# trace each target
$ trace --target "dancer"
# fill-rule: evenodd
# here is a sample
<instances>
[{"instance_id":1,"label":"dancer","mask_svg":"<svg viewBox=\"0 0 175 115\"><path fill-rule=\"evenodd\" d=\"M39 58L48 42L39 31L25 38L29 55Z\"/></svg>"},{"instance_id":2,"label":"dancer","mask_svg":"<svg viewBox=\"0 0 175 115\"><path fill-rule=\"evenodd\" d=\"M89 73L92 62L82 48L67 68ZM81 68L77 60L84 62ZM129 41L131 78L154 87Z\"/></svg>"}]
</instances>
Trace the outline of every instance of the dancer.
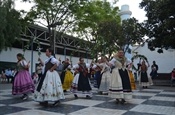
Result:
<instances>
[{"instance_id":1,"label":"dancer","mask_svg":"<svg viewBox=\"0 0 175 115\"><path fill-rule=\"evenodd\" d=\"M106 63L107 58L104 56L101 57L101 62L96 64L95 63L96 67L98 67L102 70L100 72L101 78L101 82L98 90L99 94L104 94L104 95L108 94L109 87L110 77L111 77L110 68Z\"/></svg>"},{"instance_id":2,"label":"dancer","mask_svg":"<svg viewBox=\"0 0 175 115\"><path fill-rule=\"evenodd\" d=\"M83 96L86 96L86 98L91 99L92 95L91 91L92 89L90 83L90 81L88 75L88 68L90 68L90 64L85 63L83 58L79 58L79 63L73 66L73 68L76 72L76 74L73 81L71 88L71 90L74 94L75 98L79 98L77 97L81 95Z\"/></svg>"},{"instance_id":3,"label":"dancer","mask_svg":"<svg viewBox=\"0 0 175 115\"><path fill-rule=\"evenodd\" d=\"M38 102L40 102L41 105L48 106L48 102L55 102L51 105L53 106L57 106L60 102L60 99L65 99L65 97L63 91L61 82L60 77L57 71L55 70L59 64L59 62L53 55L53 51L50 49L46 49L46 55L48 58L43 64L42 60L39 58L40 63L44 66L43 67L42 76L39 82L38 82L36 90L34 94L34 100Z\"/></svg>"},{"instance_id":4,"label":"dancer","mask_svg":"<svg viewBox=\"0 0 175 115\"><path fill-rule=\"evenodd\" d=\"M109 90L109 96L113 98L116 98L117 105L119 103L124 104L126 101L126 99L131 99L132 97L132 92L131 87L130 80L128 72L126 68L126 66L129 62L128 61L124 56L124 54L123 50L120 49L118 52L108 64L107 60L106 63L112 67L113 65L114 67L112 71L110 83Z\"/></svg>"},{"instance_id":5,"label":"dancer","mask_svg":"<svg viewBox=\"0 0 175 115\"><path fill-rule=\"evenodd\" d=\"M63 66L63 70L61 74L61 80L64 92L68 92L66 91L69 90L71 87L73 79L73 75L71 71L71 65L73 64L70 63L68 57L64 62Z\"/></svg>"},{"instance_id":6,"label":"dancer","mask_svg":"<svg viewBox=\"0 0 175 115\"><path fill-rule=\"evenodd\" d=\"M136 90L136 85L134 76L131 69L132 67L132 63L130 63L125 67L127 67L129 75L131 85L131 89L134 90Z\"/></svg>"},{"instance_id":7,"label":"dancer","mask_svg":"<svg viewBox=\"0 0 175 115\"><path fill-rule=\"evenodd\" d=\"M147 87L151 85L150 84L149 80L151 77L149 79L148 73L147 75L148 66L149 68L149 64L147 61L148 65L146 65L145 60L143 60L141 65L139 69L140 73L140 76L139 79L140 77L139 81L140 85L144 88L149 88Z\"/></svg>"},{"instance_id":8,"label":"dancer","mask_svg":"<svg viewBox=\"0 0 175 115\"><path fill-rule=\"evenodd\" d=\"M93 64L95 65L91 68L95 70L94 81L94 87L99 89L101 81L101 77L102 77L101 71L102 69L98 66L101 62L101 60L100 58L96 64Z\"/></svg>"},{"instance_id":9,"label":"dancer","mask_svg":"<svg viewBox=\"0 0 175 115\"><path fill-rule=\"evenodd\" d=\"M19 94L23 94L23 97L22 95L21 99L26 100L28 99L28 93L34 92L34 84L30 74L28 70L29 66L29 64L30 62L27 63L25 59L21 53L18 53L17 56L18 61L17 64L17 72L14 78L14 81L12 85L12 94L15 95Z\"/></svg>"}]
</instances>

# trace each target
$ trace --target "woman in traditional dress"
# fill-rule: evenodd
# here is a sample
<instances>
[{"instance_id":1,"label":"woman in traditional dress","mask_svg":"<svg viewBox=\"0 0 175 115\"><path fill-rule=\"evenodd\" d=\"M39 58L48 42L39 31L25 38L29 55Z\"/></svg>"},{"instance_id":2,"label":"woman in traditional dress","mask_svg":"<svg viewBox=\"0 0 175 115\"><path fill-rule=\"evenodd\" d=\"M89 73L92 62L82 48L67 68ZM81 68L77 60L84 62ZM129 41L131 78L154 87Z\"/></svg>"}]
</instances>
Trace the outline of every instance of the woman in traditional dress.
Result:
<instances>
[{"instance_id":1,"label":"woman in traditional dress","mask_svg":"<svg viewBox=\"0 0 175 115\"><path fill-rule=\"evenodd\" d=\"M15 95L19 94L23 94L24 95L20 98L24 100L28 99L28 93L34 92L34 84L31 76L28 70L29 66L29 64L30 62L27 63L25 59L21 53L18 53L17 56L18 61L17 64L17 72L15 76L14 81L12 85L12 94Z\"/></svg>"},{"instance_id":2,"label":"woman in traditional dress","mask_svg":"<svg viewBox=\"0 0 175 115\"><path fill-rule=\"evenodd\" d=\"M80 96L85 97L89 99L92 97L92 92L91 94L92 87L91 89L90 81L88 75L88 68L90 68L90 64L88 64L84 62L84 58L79 58L79 61L81 61L77 64L73 66L73 68L76 72L76 74L73 81L71 88L71 90L74 94L75 98L78 98Z\"/></svg>"},{"instance_id":3,"label":"woman in traditional dress","mask_svg":"<svg viewBox=\"0 0 175 115\"><path fill-rule=\"evenodd\" d=\"M112 67L113 66L115 67L112 69L111 80L110 78L109 94L110 97L115 98L117 103L119 103L124 104L126 101L126 99L131 99L132 97L132 92L131 87L130 80L129 76L128 71L126 68L126 66L129 62L128 61L124 56L124 54L123 50L119 50L118 52L109 63L107 61L106 63Z\"/></svg>"},{"instance_id":4,"label":"woman in traditional dress","mask_svg":"<svg viewBox=\"0 0 175 115\"><path fill-rule=\"evenodd\" d=\"M96 64L95 65L95 66L100 68L101 72L100 70L101 78L101 82L99 86L98 92L101 94L108 94L109 87L110 77L111 76L110 69L110 65L109 67L106 63L106 57L104 56L101 57L101 62ZM94 66L93 68L95 68Z\"/></svg>"},{"instance_id":5,"label":"woman in traditional dress","mask_svg":"<svg viewBox=\"0 0 175 115\"><path fill-rule=\"evenodd\" d=\"M131 85L131 88L132 90L136 90L136 85L134 76L131 69L132 69L133 63L129 63L127 66L128 71Z\"/></svg>"},{"instance_id":6,"label":"woman in traditional dress","mask_svg":"<svg viewBox=\"0 0 175 115\"><path fill-rule=\"evenodd\" d=\"M58 105L59 104L61 99L65 99L64 93L63 92L62 85L59 74L58 73L55 69L56 69L59 64L59 62L53 55L53 51L50 49L46 49L46 55L48 58L48 60L47 58L43 64L42 60L39 58L40 63L44 66L43 67L42 76L37 85L36 92L35 90L34 96L34 100L38 102L40 102L41 105L48 106L48 102L54 102L53 105L54 106Z\"/></svg>"},{"instance_id":7,"label":"woman in traditional dress","mask_svg":"<svg viewBox=\"0 0 175 115\"><path fill-rule=\"evenodd\" d=\"M148 88L146 87L150 86L149 77L147 71L149 66L149 62L148 65L146 65L145 60L143 60L139 69L140 73L140 78L139 76L140 80L139 78L139 84L144 88Z\"/></svg>"},{"instance_id":8,"label":"woman in traditional dress","mask_svg":"<svg viewBox=\"0 0 175 115\"><path fill-rule=\"evenodd\" d=\"M101 68L97 65L101 63L101 59L99 59L97 63L93 65L92 70L93 68L95 72L94 79L94 84L93 84L95 88L98 88L99 89L101 81L102 74L101 73Z\"/></svg>"},{"instance_id":9,"label":"woman in traditional dress","mask_svg":"<svg viewBox=\"0 0 175 115\"><path fill-rule=\"evenodd\" d=\"M72 84L73 78L74 78L72 73L71 70L71 62L70 64L68 57L64 62L63 66L63 70L61 74L61 78L63 89L64 93L65 92L70 89Z\"/></svg>"}]
</instances>

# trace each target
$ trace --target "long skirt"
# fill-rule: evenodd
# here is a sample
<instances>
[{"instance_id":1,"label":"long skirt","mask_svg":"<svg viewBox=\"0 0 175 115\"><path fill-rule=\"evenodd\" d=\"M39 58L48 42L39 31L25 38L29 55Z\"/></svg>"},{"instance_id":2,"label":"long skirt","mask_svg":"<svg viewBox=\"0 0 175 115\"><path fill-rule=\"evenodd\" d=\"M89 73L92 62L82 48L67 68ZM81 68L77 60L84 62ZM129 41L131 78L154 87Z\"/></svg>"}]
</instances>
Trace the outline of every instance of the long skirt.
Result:
<instances>
[{"instance_id":1,"label":"long skirt","mask_svg":"<svg viewBox=\"0 0 175 115\"><path fill-rule=\"evenodd\" d=\"M136 87L134 75L133 76L132 71L128 71L129 73L130 80L131 84L131 88L132 90L136 90Z\"/></svg>"},{"instance_id":2,"label":"long skirt","mask_svg":"<svg viewBox=\"0 0 175 115\"><path fill-rule=\"evenodd\" d=\"M94 82L94 86L95 88L99 88L100 86L101 80L102 74L101 76L101 71L96 71L95 73Z\"/></svg>"},{"instance_id":3,"label":"long skirt","mask_svg":"<svg viewBox=\"0 0 175 115\"><path fill-rule=\"evenodd\" d=\"M71 92L79 96L83 96L81 97L88 96L86 95L92 96L91 89L92 91L91 84L89 78L82 73L77 73L79 74L76 74L73 80L71 88Z\"/></svg>"},{"instance_id":4,"label":"long skirt","mask_svg":"<svg viewBox=\"0 0 175 115\"><path fill-rule=\"evenodd\" d=\"M14 79L14 81L12 85L12 94L14 95L19 94L23 94L31 92L33 93L35 88L34 85L34 83L30 75L29 71L25 70L20 70L22 71L19 71L16 75Z\"/></svg>"},{"instance_id":5,"label":"long skirt","mask_svg":"<svg viewBox=\"0 0 175 115\"><path fill-rule=\"evenodd\" d=\"M52 72L48 71L47 72L44 80L40 91L39 92L36 90L35 89L34 97L34 101L41 102L48 101L53 102L63 99L65 99L64 93L63 92L62 85L59 74L55 71Z\"/></svg>"},{"instance_id":6,"label":"long skirt","mask_svg":"<svg viewBox=\"0 0 175 115\"><path fill-rule=\"evenodd\" d=\"M70 72L72 71L67 70L64 75L65 75L62 86L63 86L63 90L67 90L71 88L72 83L73 79L74 78L72 73Z\"/></svg>"},{"instance_id":7,"label":"long skirt","mask_svg":"<svg viewBox=\"0 0 175 115\"><path fill-rule=\"evenodd\" d=\"M148 76L150 75L146 73L148 72L141 72L140 74L139 81L139 85L144 86L144 87L147 86L153 85L153 82L151 76Z\"/></svg>"},{"instance_id":8,"label":"long skirt","mask_svg":"<svg viewBox=\"0 0 175 115\"><path fill-rule=\"evenodd\" d=\"M107 71L103 73L102 76L101 83L100 84L99 91L106 92L108 92L109 88L109 86L111 75L110 71Z\"/></svg>"},{"instance_id":9,"label":"long skirt","mask_svg":"<svg viewBox=\"0 0 175 115\"><path fill-rule=\"evenodd\" d=\"M111 98L115 98L120 99L120 98L125 99L131 99L132 97L132 93L130 81L129 77L128 72L126 69L122 69L114 68L111 75L109 90L109 95Z\"/></svg>"}]
</instances>

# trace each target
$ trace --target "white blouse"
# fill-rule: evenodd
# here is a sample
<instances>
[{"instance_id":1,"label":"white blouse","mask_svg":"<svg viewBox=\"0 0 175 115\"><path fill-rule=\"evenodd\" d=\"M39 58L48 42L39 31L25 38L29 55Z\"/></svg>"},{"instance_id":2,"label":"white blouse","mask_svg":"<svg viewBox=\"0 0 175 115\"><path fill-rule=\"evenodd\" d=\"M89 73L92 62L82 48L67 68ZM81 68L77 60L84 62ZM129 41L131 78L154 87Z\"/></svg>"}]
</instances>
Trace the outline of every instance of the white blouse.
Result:
<instances>
[{"instance_id":1,"label":"white blouse","mask_svg":"<svg viewBox=\"0 0 175 115\"><path fill-rule=\"evenodd\" d=\"M45 64L50 60L51 63L53 64L56 64L58 67L60 63L57 59L52 56L45 60L44 65L42 70L42 72L44 74L44 70L45 70ZM50 59L51 59L51 60Z\"/></svg>"}]
</instances>

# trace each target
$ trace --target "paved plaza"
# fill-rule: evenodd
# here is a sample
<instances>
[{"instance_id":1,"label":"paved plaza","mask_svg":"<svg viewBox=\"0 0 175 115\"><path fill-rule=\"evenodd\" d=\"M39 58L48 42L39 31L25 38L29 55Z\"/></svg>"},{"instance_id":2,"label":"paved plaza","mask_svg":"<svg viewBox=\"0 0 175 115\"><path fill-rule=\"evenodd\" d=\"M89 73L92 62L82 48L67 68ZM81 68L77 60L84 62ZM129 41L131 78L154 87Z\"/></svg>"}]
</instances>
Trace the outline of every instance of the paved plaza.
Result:
<instances>
[{"instance_id":1,"label":"paved plaza","mask_svg":"<svg viewBox=\"0 0 175 115\"><path fill-rule=\"evenodd\" d=\"M138 89L133 91L133 99L128 101L128 103L124 104L125 105L115 103L115 99L110 98L106 95L99 95L96 88L93 88L93 97L92 99L88 99L82 98L75 99L72 93L68 92L65 93L66 99L61 101L60 105L59 105L55 107L46 107L40 106L36 101L35 103L32 99L32 95L30 95L28 100L24 101L19 98L21 96L15 96L11 95L11 84L0 84L0 115L175 115L175 87L158 87L152 86L147 89Z\"/></svg>"}]
</instances>

